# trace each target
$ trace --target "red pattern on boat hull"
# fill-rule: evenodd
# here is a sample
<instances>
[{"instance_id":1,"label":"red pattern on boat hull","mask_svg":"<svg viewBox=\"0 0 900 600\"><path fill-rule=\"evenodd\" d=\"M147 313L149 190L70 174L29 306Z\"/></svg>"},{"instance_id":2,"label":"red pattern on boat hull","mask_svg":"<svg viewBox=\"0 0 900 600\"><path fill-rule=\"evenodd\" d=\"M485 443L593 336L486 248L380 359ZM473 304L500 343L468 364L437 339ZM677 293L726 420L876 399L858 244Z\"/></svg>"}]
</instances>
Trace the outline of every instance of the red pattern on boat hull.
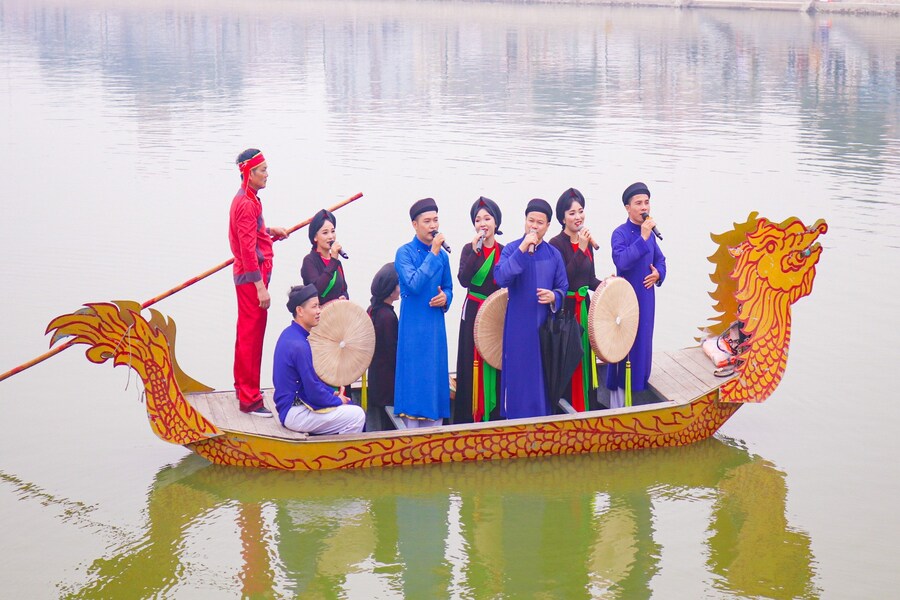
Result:
<instances>
[{"instance_id":1,"label":"red pattern on boat hull","mask_svg":"<svg viewBox=\"0 0 900 600\"><path fill-rule=\"evenodd\" d=\"M600 412L558 419L511 421L474 429L439 428L426 433L406 434L400 432L388 437L379 436L368 439L352 436L301 441L278 440L245 434L231 434L190 444L189 448L216 464L295 470L322 470L397 466L603 452L686 445L711 437L740 406L720 404L717 400L718 389L690 403L674 406L668 403L643 407L632 412Z\"/></svg>"}]
</instances>

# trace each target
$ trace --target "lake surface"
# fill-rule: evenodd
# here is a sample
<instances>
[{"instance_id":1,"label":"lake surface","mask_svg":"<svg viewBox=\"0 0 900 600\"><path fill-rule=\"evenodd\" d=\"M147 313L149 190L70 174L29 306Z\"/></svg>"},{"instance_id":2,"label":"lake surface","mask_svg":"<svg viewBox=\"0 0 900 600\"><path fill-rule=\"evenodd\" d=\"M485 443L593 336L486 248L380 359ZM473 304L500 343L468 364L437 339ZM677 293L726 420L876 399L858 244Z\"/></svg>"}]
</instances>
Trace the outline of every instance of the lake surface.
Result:
<instances>
[{"instance_id":1,"label":"lake surface","mask_svg":"<svg viewBox=\"0 0 900 600\"><path fill-rule=\"evenodd\" d=\"M149 2L0 0L0 198L1 372L47 350L46 323L86 302L151 298L229 257L226 210L239 182L233 159L245 146L263 148L271 169L264 200L267 224L290 226L361 190L365 197L337 213L351 298L365 306L372 274L412 235L406 210L418 197L436 197L457 268L458 251L473 235L467 209L480 194L500 202L507 242L519 236L528 198L555 198L571 185L585 192L588 226L603 240L626 218L618 197L632 180L647 181L668 262L668 280L657 293L656 348L684 348L710 317L710 234L725 231L754 211L775 221L791 216L829 222L813 293L796 304L787 375L767 404L742 408L714 439L685 449L348 473L268 473L216 467L154 437L146 422L139 381L125 369L90 364L76 348L0 383L4 433L0 440L0 586L10 597L171 598L305 597L388 598L883 598L897 593L899 406L891 384L900 353L897 348L900 244L900 19L758 12L518 5L513 3L238 1ZM231 388L235 292L224 271L155 306L179 324L178 362L194 378L221 389ZM270 381L272 348L289 315L279 306L309 248L303 231L277 246L262 379ZM459 301L446 316L451 356L455 356ZM613 272L607 250L599 251L597 274Z\"/></svg>"}]
</instances>

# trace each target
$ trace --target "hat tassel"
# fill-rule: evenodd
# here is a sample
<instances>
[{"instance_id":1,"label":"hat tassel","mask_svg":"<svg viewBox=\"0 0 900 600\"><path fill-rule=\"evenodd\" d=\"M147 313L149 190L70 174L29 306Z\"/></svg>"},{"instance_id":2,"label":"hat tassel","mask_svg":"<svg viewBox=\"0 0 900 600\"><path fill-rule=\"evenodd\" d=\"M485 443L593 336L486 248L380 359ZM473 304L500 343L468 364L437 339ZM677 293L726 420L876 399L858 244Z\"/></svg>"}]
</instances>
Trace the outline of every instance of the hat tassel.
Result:
<instances>
[{"instance_id":1,"label":"hat tassel","mask_svg":"<svg viewBox=\"0 0 900 600\"><path fill-rule=\"evenodd\" d=\"M630 360L626 360L625 375L625 407L632 407L632 395L631 372L631 365Z\"/></svg>"}]
</instances>

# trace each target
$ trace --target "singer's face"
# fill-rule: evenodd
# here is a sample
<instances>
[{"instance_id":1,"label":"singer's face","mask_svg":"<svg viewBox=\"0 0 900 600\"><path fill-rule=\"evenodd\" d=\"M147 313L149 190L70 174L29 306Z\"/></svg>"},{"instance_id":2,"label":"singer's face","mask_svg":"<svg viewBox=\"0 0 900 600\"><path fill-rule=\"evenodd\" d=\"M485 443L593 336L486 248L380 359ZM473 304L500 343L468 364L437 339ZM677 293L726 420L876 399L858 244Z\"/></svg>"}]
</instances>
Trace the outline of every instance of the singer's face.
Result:
<instances>
[{"instance_id":1,"label":"singer's face","mask_svg":"<svg viewBox=\"0 0 900 600\"><path fill-rule=\"evenodd\" d=\"M564 226L567 231L571 233L579 231L584 221L584 209L579 202L573 201L568 209L564 214Z\"/></svg>"},{"instance_id":2,"label":"singer's face","mask_svg":"<svg viewBox=\"0 0 900 600\"><path fill-rule=\"evenodd\" d=\"M316 234L314 240L319 250L328 250L336 238L336 233L335 228L327 219L323 225Z\"/></svg>"},{"instance_id":3,"label":"singer's face","mask_svg":"<svg viewBox=\"0 0 900 600\"><path fill-rule=\"evenodd\" d=\"M435 211L428 211L417 216L416 220L412 222L417 238L424 243L430 244L433 238L433 233L439 230L439 224L438 213Z\"/></svg>"},{"instance_id":4,"label":"singer's face","mask_svg":"<svg viewBox=\"0 0 900 600\"><path fill-rule=\"evenodd\" d=\"M643 223L642 213L650 214L650 197L645 194L637 194L630 199L629 204L625 205L626 210L630 221L636 224L640 224Z\"/></svg>"},{"instance_id":5,"label":"singer's face","mask_svg":"<svg viewBox=\"0 0 900 600\"><path fill-rule=\"evenodd\" d=\"M489 237L493 236L496 230L496 224L493 218L485 209L480 209L476 215L474 225L476 233L485 232L485 237Z\"/></svg>"},{"instance_id":6,"label":"singer's face","mask_svg":"<svg viewBox=\"0 0 900 600\"><path fill-rule=\"evenodd\" d=\"M535 211L527 214L526 216L525 231L526 235L533 230L537 233L538 237L542 240L549 228L549 221L544 213Z\"/></svg>"}]
</instances>

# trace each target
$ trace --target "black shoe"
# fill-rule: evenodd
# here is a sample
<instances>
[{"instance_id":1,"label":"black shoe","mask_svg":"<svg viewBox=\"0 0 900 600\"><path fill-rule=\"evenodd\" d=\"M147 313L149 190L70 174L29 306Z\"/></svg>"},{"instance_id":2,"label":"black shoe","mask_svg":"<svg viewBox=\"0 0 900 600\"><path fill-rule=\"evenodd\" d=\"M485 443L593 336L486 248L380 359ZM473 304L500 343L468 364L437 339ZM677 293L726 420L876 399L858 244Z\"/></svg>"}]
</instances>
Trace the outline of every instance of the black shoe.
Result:
<instances>
[{"instance_id":1,"label":"black shoe","mask_svg":"<svg viewBox=\"0 0 900 600\"><path fill-rule=\"evenodd\" d=\"M267 408L263 406L255 410L247 412L246 414L262 418L273 418L273 413Z\"/></svg>"}]
</instances>

